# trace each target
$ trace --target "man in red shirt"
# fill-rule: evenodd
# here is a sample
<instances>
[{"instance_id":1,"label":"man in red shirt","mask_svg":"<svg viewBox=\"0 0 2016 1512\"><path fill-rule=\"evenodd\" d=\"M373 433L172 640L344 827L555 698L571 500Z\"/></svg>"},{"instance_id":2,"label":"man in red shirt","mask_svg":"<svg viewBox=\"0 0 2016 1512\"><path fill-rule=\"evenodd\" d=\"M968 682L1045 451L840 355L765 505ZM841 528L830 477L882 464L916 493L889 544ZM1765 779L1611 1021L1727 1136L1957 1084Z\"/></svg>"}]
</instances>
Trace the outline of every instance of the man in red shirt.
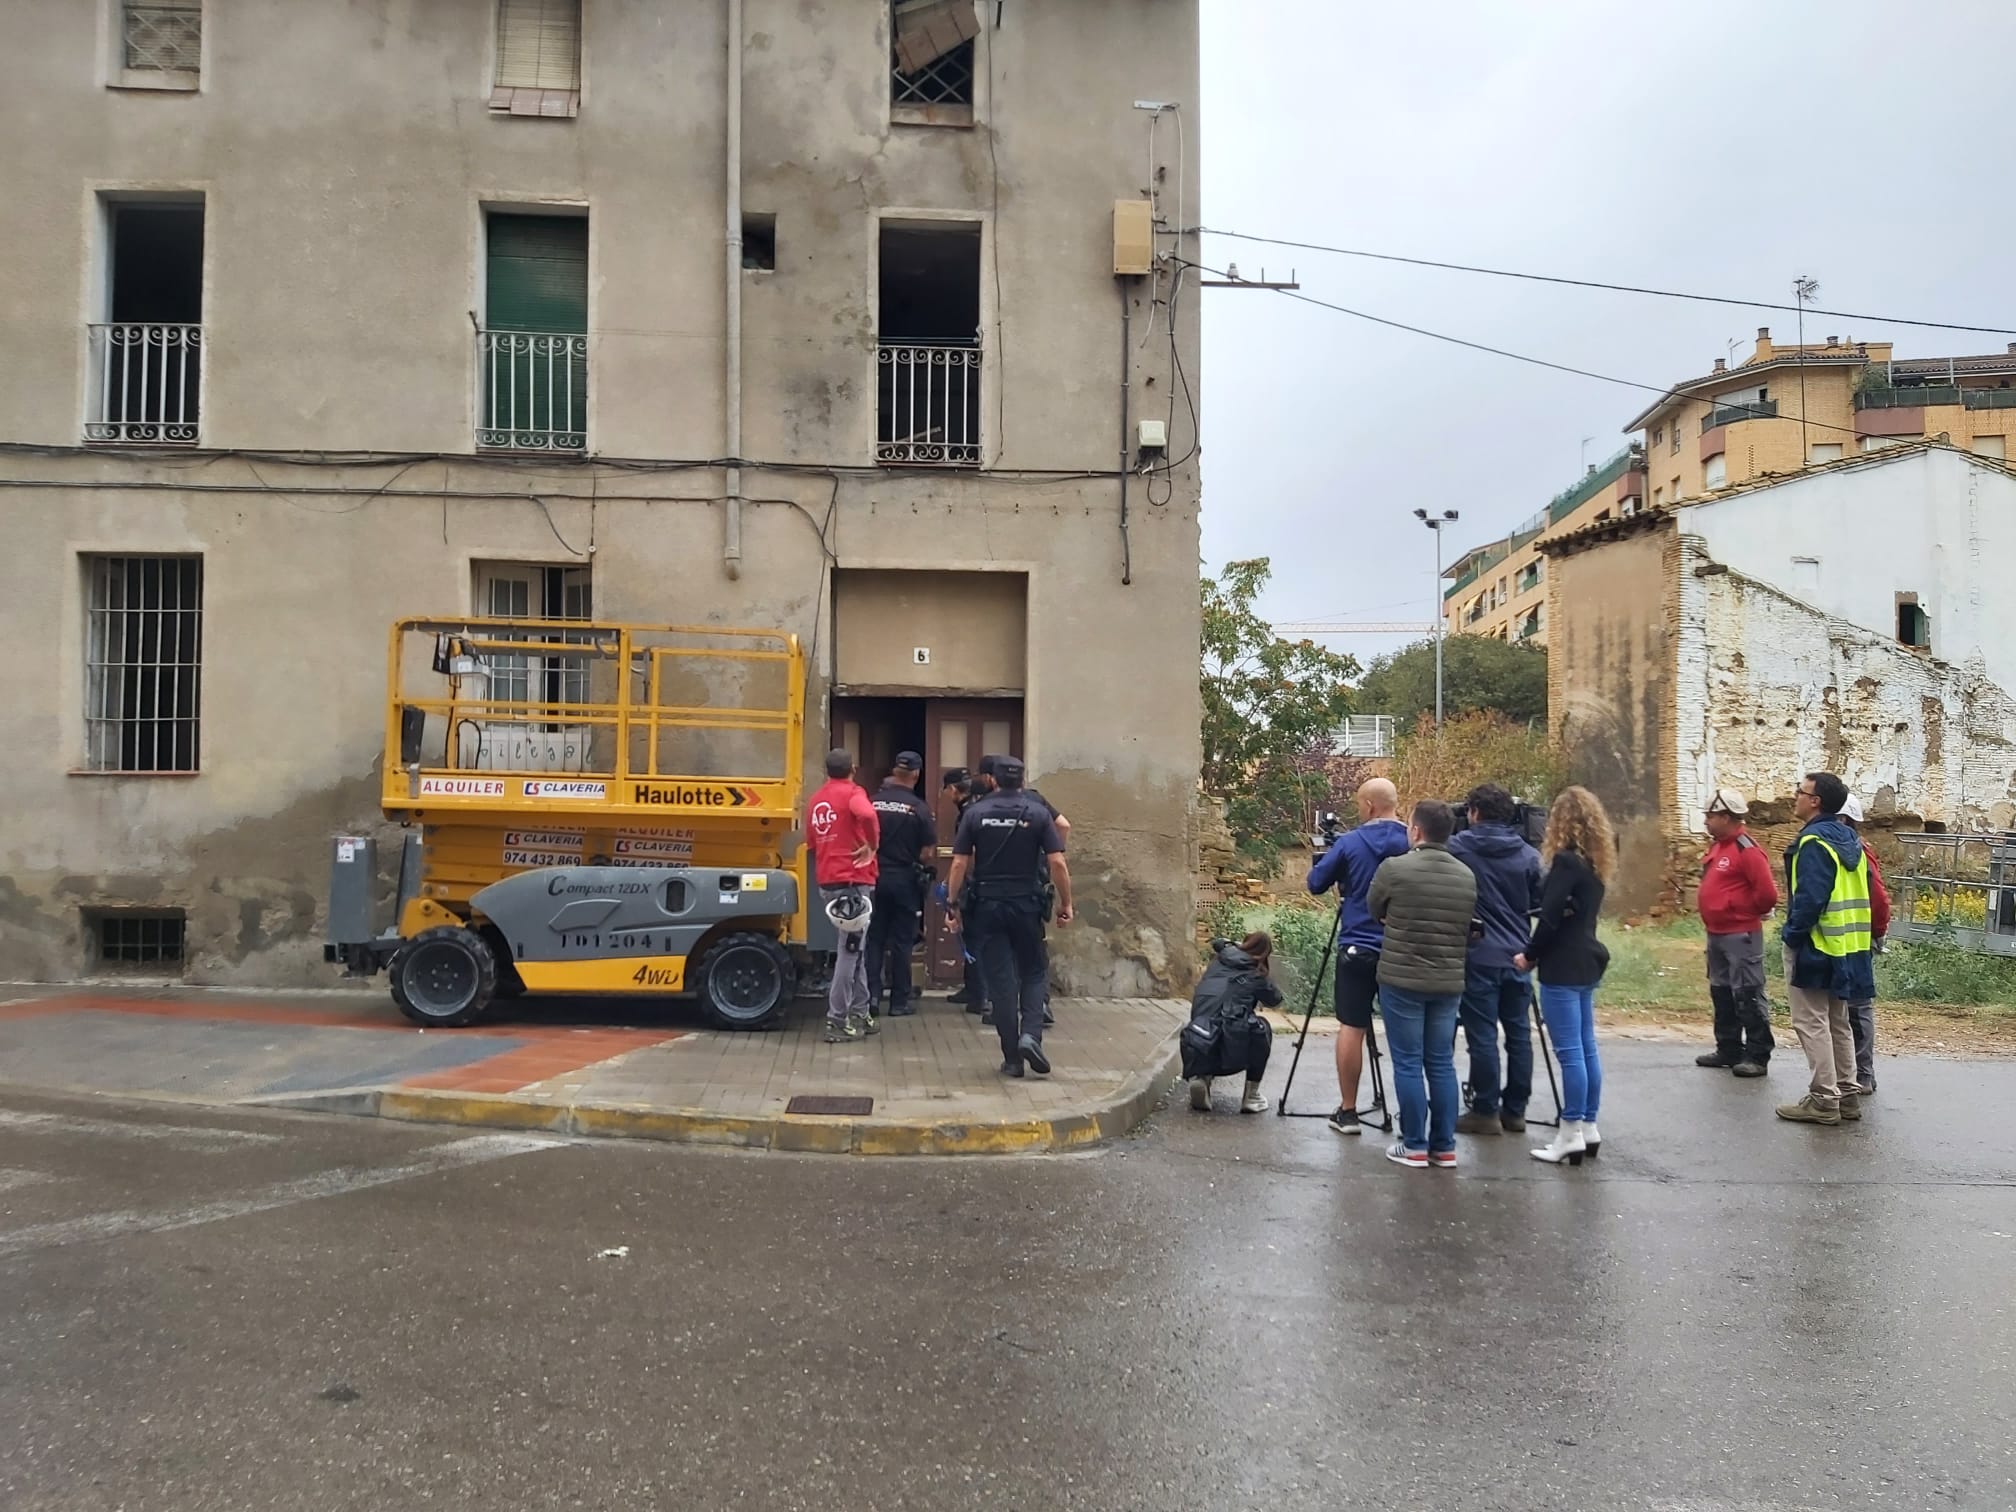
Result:
<instances>
[{"instance_id":1,"label":"man in red shirt","mask_svg":"<svg viewBox=\"0 0 2016 1512\"><path fill-rule=\"evenodd\" d=\"M1707 932L1707 970L1714 1010L1715 1049L1696 1058L1697 1066L1729 1069L1739 1078L1765 1077L1774 1042L1770 1026L1764 959L1763 921L1778 905L1778 890L1769 858L1743 826L1748 804L1741 793L1731 788L1718 788L1709 801L1703 821L1713 842L1706 857L1696 901Z\"/></svg>"},{"instance_id":2,"label":"man in red shirt","mask_svg":"<svg viewBox=\"0 0 2016 1512\"><path fill-rule=\"evenodd\" d=\"M1849 1003L1848 1010L1855 1051L1857 1096L1873 1097L1875 1090L1873 1058L1874 1034L1874 997ZM1891 920L1891 901L1881 875L1873 848L1864 840L1863 852L1868 863L1871 898L1871 932L1876 952L1880 954ZM1851 793L1839 815L1860 838L1864 813L1858 798Z\"/></svg>"},{"instance_id":3,"label":"man in red shirt","mask_svg":"<svg viewBox=\"0 0 2016 1512\"><path fill-rule=\"evenodd\" d=\"M841 927L830 990L825 1038L829 1044L857 1040L876 1030L868 1016L870 1001L866 974L865 927L872 905L872 893L878 872L879 817L865 790L853 781L855 761L848 751L835 749L824 758L828 780L808 801L806 830L822 902Z\"/></svg>"}]
</instances>

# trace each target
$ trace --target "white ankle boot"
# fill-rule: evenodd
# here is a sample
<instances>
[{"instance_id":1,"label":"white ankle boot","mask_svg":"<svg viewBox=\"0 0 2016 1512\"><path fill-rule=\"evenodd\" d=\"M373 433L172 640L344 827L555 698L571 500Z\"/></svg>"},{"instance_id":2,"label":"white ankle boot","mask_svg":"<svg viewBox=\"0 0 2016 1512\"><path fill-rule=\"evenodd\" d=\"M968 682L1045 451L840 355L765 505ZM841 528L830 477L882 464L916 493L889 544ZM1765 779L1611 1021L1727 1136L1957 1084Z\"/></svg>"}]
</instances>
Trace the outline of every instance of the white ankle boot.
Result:
<instances>
[{"instance_id":1,"label":"white ankle boot","mask_svg":"<svg viewBox=\"0 0 2016 1512\"><path fill-rule=\"evenodd\" d=\"M1199 1077L1189 1080L1189 1102L1192 1110L1202 1112L1210 1112L1210 1078Z\"/></svg>"},{"instance_id":2,"label":"white ankle boot","mask_svg":"<svg viewBox=\"0 0 2016 1512\"><path fill-rule=\"evenodd\" d=\"M1530 1150L1531 1157L1552 1164L1566 1163L1576 1167L1582 1163L1586 1149L1584 1126L1578 1122L1563 1120L1549 1145Z\"/></svg>"},{"instance_id":3,"label":"white ankle boot","mask_svg":"<svg viewBox=\"0 0 2016 1512\"><path fill-rule=\"evenodd\" d=\"M1268 1100L1260 1094L1260 1082L1248 1079L1245 1084L1240 1110L1244 1114L1257 1114L1266 1112L1270 1105Z\"/></svg>"},{"instance_id":4,"label":"white ankle boot","mask_svg":"<svg viewBox=\"0 0 2016 1512\"><path fill-rule=\"evenodd\" d=\"M1585 1153L1588 1158L1594 1159L1598 1156L1601 1140L1597 1125L1594 1121L1583 1121L1582 1132L1585 1145Z\"/></svg>"}]
</instances>

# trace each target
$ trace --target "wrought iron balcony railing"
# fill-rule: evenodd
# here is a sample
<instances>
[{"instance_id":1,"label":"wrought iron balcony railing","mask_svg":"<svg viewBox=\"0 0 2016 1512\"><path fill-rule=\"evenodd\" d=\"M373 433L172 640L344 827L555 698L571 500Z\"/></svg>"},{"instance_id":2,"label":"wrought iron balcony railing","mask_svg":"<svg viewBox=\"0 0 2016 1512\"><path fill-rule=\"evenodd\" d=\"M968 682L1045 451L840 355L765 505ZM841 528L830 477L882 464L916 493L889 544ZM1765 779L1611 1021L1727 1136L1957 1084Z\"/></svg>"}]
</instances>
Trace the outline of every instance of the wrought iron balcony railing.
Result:
<instances>
[{"instance_id":1,"label":"wrought iron balcony railing","mask_svg":"<svg viewBox=\"0 0 2016 1512\"><path fill-rule=\"evenodd\" d=\"M585 451L588 389L588 339L585 334L482 331L477 334L478 402L476 445L480 450Z\"/></svg>"},{"instance_id":2,"label":"wrought iron balcony railing","mask_svg":"<svg viewBox=\"0 0 2016 1512\"><path fill-rule=\"evenodd\" d=\"M192 445L199 441L204 330L200 324L119 322L91 324L88 329L91 378L90 409L84 430L87 442Z\"/></svg>"},{"instance_id":3,"label":"wrought iron balcony railing","mask_svg":"<svg viewBox=\"0 0 2016 1512\"><path fill-rule=\"evenodd\" d=\"M879 345L877 375L878 409L877 462L884 465L976 468L981 462L980 430L982 353L977 341L945 341L885 343Z\"/></svg>"}]
</instances>

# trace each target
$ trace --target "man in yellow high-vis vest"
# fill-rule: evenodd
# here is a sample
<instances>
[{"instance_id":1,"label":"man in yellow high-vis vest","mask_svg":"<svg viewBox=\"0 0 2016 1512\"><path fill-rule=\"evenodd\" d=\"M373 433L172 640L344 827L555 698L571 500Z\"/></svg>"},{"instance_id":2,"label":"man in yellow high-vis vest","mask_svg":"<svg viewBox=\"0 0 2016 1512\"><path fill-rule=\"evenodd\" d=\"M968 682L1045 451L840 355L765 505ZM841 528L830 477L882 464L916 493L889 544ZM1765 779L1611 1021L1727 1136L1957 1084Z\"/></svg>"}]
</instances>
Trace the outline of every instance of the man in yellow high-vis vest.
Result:
<instances>
[{"instance_id":1,"label":"man in yellow high-vis vest","mask_svg":"<svg viewBox=\"0 0 2016 1512\"><path fill-rule=\"evenodd\" d=\"M1809 1092L1798 1102L1776 1108L1780 1119L1831 1126L1860 1119L1849 1003L1873 999L1873 934L1869 866L1858 836L1839 816L1848 798L1848 788L1837 775L1811 772L1799 783L1794 812L1805 826L1785 855L1788 901L1783 929L1792 1022L1811 1069Z\"/></svg>"}]
</instances>

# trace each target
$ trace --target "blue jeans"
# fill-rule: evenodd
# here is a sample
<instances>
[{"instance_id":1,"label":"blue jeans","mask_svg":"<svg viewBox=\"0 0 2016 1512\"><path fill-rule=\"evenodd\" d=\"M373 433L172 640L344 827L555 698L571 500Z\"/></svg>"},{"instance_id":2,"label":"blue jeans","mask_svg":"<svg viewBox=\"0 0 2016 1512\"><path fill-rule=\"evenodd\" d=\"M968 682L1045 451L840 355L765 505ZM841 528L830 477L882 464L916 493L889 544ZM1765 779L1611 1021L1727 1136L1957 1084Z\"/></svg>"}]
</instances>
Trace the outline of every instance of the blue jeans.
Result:
<instances>
[{"instance_id":1,"label":"blue jeans","mask_svg":"<svg viewBox=\"0 0 2016 1512\"><path fill-rule=\"evenodd\" d=\"M1551 986L1543 983L1539 988L1540 1006L1560 1069L1562 1088L1562 1121L1595 1122L1601 1097L1602 1073L1595 1034L1594 987Z\"/></svg>"},{"instance_id":2,"label":"blue jeans","mask_svg":"<svg viewBox=\"0 0 2016 1512\"><path fill-rule=\"evenodd\" d=\"M1509 967L1472 967L1468 967L1460 1014L1469 1050L1469 1078L1475 1112L1494 1115L1501 1112L1498 1027L1504 1026L1505 1054L1502 1113L1523 1117L1531 1095L1533 1056L1529 1004L1532 990L1528 976Z\"/></svg>"},{"instance_id":3,"label":"blue jeans","mask_svg":"<svg viewBox=\"0 0 2016 1512\"><path fill-rule=\"evenodd\" d=\"M1382 984L1379 990L1381 1013L1385 1022L1402 1142L1409 1150L1454 1151L1455 1123L1460 1095L1453 1059L1454 1036L1460 996L1417 993Z\"/></svg>"}]
</instances>

